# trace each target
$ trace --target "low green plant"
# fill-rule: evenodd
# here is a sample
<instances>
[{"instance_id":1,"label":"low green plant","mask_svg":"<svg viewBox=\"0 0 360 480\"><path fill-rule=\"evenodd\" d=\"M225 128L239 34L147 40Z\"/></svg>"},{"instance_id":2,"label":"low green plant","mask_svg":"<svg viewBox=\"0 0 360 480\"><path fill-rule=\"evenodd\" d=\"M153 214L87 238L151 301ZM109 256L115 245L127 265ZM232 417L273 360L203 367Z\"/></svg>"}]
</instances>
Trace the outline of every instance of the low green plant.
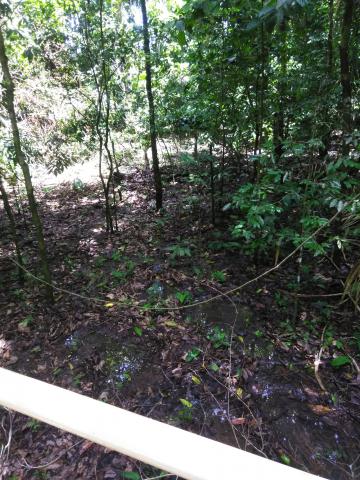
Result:
<instances>
[{"instance_id":1,"label":"low green plant","mask_svg":"<svg viewBox=\"0 0 360 480\"><path fill-rule=\"evenodd\" d=\"M331 366L338 368L346 365L351 364L351 359L346 355L341 355L334 358L330 361Z\"/></svg>"},{"instance_id":2,"label":"low green plant","mask_svg":"<svg viewBox=\"0 0 360 480\"><path fill-rule=\"evenodd\" d=\"M274 299L275 297L275 301L278 306L278 307L287 309L288 308L289 302L288 297L280 292L275 292Z\"/></svg>"},{"instance_id":3,"label":"low green plant","mask_svg":"<svg viewBox=\"0 0 360 480\"><path fill-rule=\"evenodd\" d=\"M139 326L134 326L134 330L133 328L135 334L140 337L142 336L143 332L142 328Z\"/></svg>"},{"instance_id":4,"label":"low green plant","mask_svg":"<svg viewBox=\"0 0 360 480\"><path fill-rule=\"evenodd\" d=\"M120 479L127 480L141 480L142 478L139 474L139 473L132 471L123 471L125 472L120 472Z\"/></svg>"},{"instance_id":5,"label":"low green plant","mask_svg":"<svg viewBox=\"0 0 360 480\"><path fill-rule=\"evenodd\" d=\"M34 320L33 316L31 315L27 315L18 325L21 327L26 327L24 328L31 326Z\"/></svg>"},{"instance_id":6,"label":"low green plant","mask_svg":"<svg viewBox=\"0 0 360 480\"><path fill-rule=\"evenodd\" d=\"M73 190L78 191L82 191L84 190L86 185L85 184L81 179L77 178L73 181L72 186Z\"/></svg>"},{"instance_id":7,"label":"low green plant","mask_svg":"<svg viewBox=\"0 0 360 480\"><path fill-rule=\"evenodd\" d=\"M115 262L119 262L124 256L124 252L125 248L123 247L119 247L118 249L114 251L111 255L111 257L114 261Z\"/></svg>"},{"instance_id":8,"label":"low green plant","mask_svg":"<svg viewBox=\"0 0 360 480\"><path fill-rule=\"evenodd\" d=\"M224 271L214 270L211 275L213 280L214 280L220 283L224 283L226 279L226 274Z\"/></svg>"},{"instance_id":9,"label":"low green plant","mask_svg":"<svg viewBox=\"0 0 360 480\"><path fill-rule=\"evenodd\" d=\"M114 278L121 282L123 282L132 276L136 267L136 265L132 260L128 259L126 259L123 264L122 269L123 270L114 270L110 273Z\"/></svg>"},{"instance_id":10,"label":"low green plant","mask_svg":"<svg viewBox=\"0 0 360 480\"><path fill-rule=\"evenodd\" d=\"M180 401L183 406L183 408L179 410L178 414L179 420L187 422L191 422L193 418L193 413L192 408L193 410L193 404L189 401L186 399L180 398Z\"/></svg>"},{"instance_id":11,"label":"low green plant","mask_svg":"<svg viewBox=\"0 0 360 480\"><path fill-rule=\"evenodd\" d=\"M214 348L228 347L229 345L229 336L227 332L222 328L220 326L216 325L216 326L212 327L209 332L207 336L208 340L211 342Z\"/></svg>"},{"instance_id":12,"label":"low green plant","mask_svg":"<svg viewBox=\"0 0 360 480\"><path fill-rule=\"evenodd\" d=\"M95 257L95 267L99 268L103 266L106 262L107 259L103 256L100 255L100 256Z\"/></svg>"},{"instance_id":13,"label":"low green plant","mask_svg":"<svg viewBox=\"0 0 360 480\"><path fill-rule=\"evenodd\" d=\"M183 242L179 242L179 243L172 245L171 244L168 248L169 253L170 251L170 258L173 260L180 258L189 257L191 257L191 250L190 246Z\"/></svg>"},{"instance_id":14,"label":"low green plant","mask_svg":"<svg viewBox=\"0 0 360 480\"><path fill-rule=\"evenodd\" d=\"M185 361L187 362L191 362L195 360L200 356L201 352L200 348L194 347L186 353L185 357Z\"/></svg>"},{"instance_id":15,"label":"low green plant","mask_svg":"<svg viewBox=\"0 0 360 480\"><path fill-rule=\"evenodd\" d=\"M26 299L26 294L24 290L19 288L13 291L14 295L18 300L23 301Z\"/></svg>"},{"instance_id":16,"label":"low green plant","mask_svg":"<svg viewBox=\"0 0 360 480\"><path fill-rule=\"evenodd\" d=\"M40 429L41 425L39 421L35 419L31 419L27 421L26 425L31 431L36 432Z\"/></svg>"},{"instance_id":17,"label":"low green plant","mask_svg":"<svg viewBox=\"0 0 360 480\"><path fill-rule=\"evenodd\" d=\"M175 295L180 304L183 305L190 302L192 297L191 293L186 290L184 291L177 291Z\"/></svg>"}]
</instances>

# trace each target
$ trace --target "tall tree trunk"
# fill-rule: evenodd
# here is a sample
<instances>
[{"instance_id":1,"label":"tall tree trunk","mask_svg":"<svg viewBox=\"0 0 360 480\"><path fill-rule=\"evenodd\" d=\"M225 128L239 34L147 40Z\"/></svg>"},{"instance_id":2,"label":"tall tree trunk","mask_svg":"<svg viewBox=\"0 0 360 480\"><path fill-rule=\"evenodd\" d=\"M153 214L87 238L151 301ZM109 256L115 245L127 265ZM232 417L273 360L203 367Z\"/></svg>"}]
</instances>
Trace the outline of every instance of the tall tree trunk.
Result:
<instances>
[{"instance_id":1,"label":"tall tree trunk","mask_svg":"<svg viewBox=\"0 0 360 480\"><path fill-rule=\"evenodd\" d=\"M13 213L8 197L2 178L0 173L0 192L4 206L5 211L7 215L9 221L10 229L15 248L18 266L17 265L18 275L18 281L22 284L24 280L24 272L23 268L24 266L20 247L19 238L17 232L15 219Z\"/></svg>"},{"instance_id":2,"label":"tall tree trunk","mask_svg":"<svg viewBox=\"0 0 360 480\"><path fill-rule=\"evenodd\" d=\"M260 38L261 58L261 65L259 75L259 80L257 81L256 122L256 135L254 151L254 155L261 155L262 149L263 134L264 112L265 86L265 71L267 56L267 50L265 46L265 31L264 24L265 23L261 22ZM254 164L253 181L254 183L258 182L260 169L259 160L256 156L255 159ZM262 0L262 9L264 5L264 1Z\"/></svg>"},{"instance_id":3,"label":"tall tree trunk","mask_svg":"<svg viewBox=\"0 0 360 480\"><path fill-rule=\"evenodd\" d=\"M328 72L330 76L333 72L333 56L334 58L333 52L333 48L334 26L334 0L329 0L328 6L329 10L329 27L328 31L327 48L327 62Z\"/></svg>"},{"instance_id":4,"label":"tall tree trunk","mask_svg":"<svg viewBox=\"0 0 360 480\"><path fill-rule=\"evenodd\" d=\"M215 200L215 194L214 173L214 165L213 150L213 146L211 143L209 146L209 151L210 173L210 182L211 204L211 215L212 223L215 227L216 221Z\"/></svg>"},{"instance_id":5,"label":"tall tree trunk","mask_svg":"<svg viewBox=\"0 0 360 480\"><path fill-rule=\"evenodd\" d=\"M279 26L280 34L279 56L280 68L280 77L278 81L278 104L274 119L273 135L274 139L273 141L274 145L275 158L279 160L283 152L283 143L285 139L285 106L286 86L287 64L287 52L286 43L287 39L286 30L286 22L284 18Z\"/></svg>"},{"instance_id":6,"label":"tall tree trunk","mask_svg":"<svg viewBox=\"0 0 360 480\"><path fill-rule=\"evenodd\" d=\"M150 135L152 155L152 161L156 198L156 209L159 210L162 208L162 197L163 195L161 174L159 166L159 161L157 149L157 137L154 101L152 87L152 72L151 65L150 44L147 12L146 5L146 0L140 0L143 23L143 35L145 60L146 80L146 86L149 108L149 113Z\"/></svg>"},{"instance_id":7,"label":"tall tree trunk","mask_svg":"<svg viewBox=\"0 0 360 480\"><path fill-rule=\"evenodd\" d=\"M349 144L346 143L346 136L352 133L352 111L351 102L352 92L349 51L350 47L351 32L354 8L354 0L343 0L343 14L341 27L340 50L340 74L342 90L342 101L343 145L343 154L349 154Z\"/></svg>"},{"instance_id":8,"label":"tall tree trunk","mask_svg":"<svg viewBox=\"0 0 360 480\"><path fill-rule=\"evenodd\" d=\"M37 205L34 194L32 182L29 167L22 149L20 136L18 128L14 104L14 91L15 89L12 77L10 73L2 29L0 28L0 61L3 73L2 87L3 89L3 102L10 119L14 146L15 156L16 161L21 167L24 177L27 196L38 243L38 250L41 261L43 277L45 282L45 288L48 299L52 302L54 301L53 294L52 280L47 258L46 248L44 239L42 223L38 212Z\"/></svg>"}]
</instances>

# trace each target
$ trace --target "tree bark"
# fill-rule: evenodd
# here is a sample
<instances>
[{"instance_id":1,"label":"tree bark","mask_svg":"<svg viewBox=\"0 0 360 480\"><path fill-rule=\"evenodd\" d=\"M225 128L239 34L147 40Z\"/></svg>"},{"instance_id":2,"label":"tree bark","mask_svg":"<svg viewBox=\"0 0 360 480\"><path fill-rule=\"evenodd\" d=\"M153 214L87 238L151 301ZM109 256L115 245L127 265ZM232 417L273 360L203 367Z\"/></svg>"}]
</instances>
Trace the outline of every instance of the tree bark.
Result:
<instances>
[{"instance_id":1,"label":"tree bark","mask_svg":"<svg viewBox=\"0 0 360 480\"><path fill-rule=\"evenodd\" d=\"M143 23L143 40L144 44L143 48L145 56L146 86L149 108L149 115L150 135L152 155L152 162L154 179L156 198L156 209L159 210L162 208L162 197L163 195L161 174L159 166L159 161L157 149L157 138L155 112L154 101L152 86L152 71L151 67L150 44L147 10L146 5L146 0L140 0Z\"/></svg>"},{"instance_id":2,"label":"tree bark","mask_svg":"<svg viewBox=\"0 0 360 480\"><path fill-rule=\"evenodd\" d=\"M14 146L15 156L16 161L21 167L24 177L27 196L38 243L38 250L41 262L43 276L47 298L52 302L54 301L52 283L52 279L48 263L42 223L38 211L31 178L30 170L21 146L21 141L16 116L14 104L14 83L10 73L2 29L0 27L0 61L3 73L2 87L3 89L3 102L10 119Z\"/></svg>"},{"instance_id":3,"label":"tree bark","mask_svg":"<svg viewBox=\"0 0 360 480\"><path fill-rule=\"evenodd\" d=\"M267 57L267 50L265 46L265 32L264 23L261 21L260 34L261 62L259 77L257 82L256 105L256 135L254 149L254 156L261 155L262 151L263 134L264 112L265 88L265 72ZM253 178L253 183L258 183L260 169L259 159L255 156ZM264 5L264 1L262 0L262 9Z\"/></svg>"},{"instance_id":4,"label":"tree bark","mask_svg":"<svg viewBox=\"0 0 360 480\"><path fill-rule=\"evenodd\" d=\"M287 66L286 31L286 22L284 18L279 26L280 34L279 58L280 66L280 77L278 81L278 104L274 119L273 136L274 150L276 159L279 160L283 152L284 148L283 143L285 139L285 107L286 85Z\"/></svg>"},{"instance_id":5,"label":"tree bark","mask_svg":"<svg viewBox=\"0 0 360 480\"><path fill-rule=\"evenodd\" d=\"M24 266L20 247L19 238L17 232L15 219L13 213L8 197L2 178L0 173L0 191L5 211L7 215L9 221L10 229L15 248L18 266L17 265L19 283L22 284L24 280L24 272L23 268Z\"/></svg>"},{"instance_id":6,"label":"tree bark","mask_svg":"<svg viewBox=\"0 0 360 480\"><path fill-rule=\"evenodd\" d=\"M352 96L352 91L349 48L350 49L351 32L354 8L354 0L343 0L343 14L341 28L340 49L340 75L342 90L342 104L343 150L343 154L349 154L349 144L346 143L346 136L352 133L352 108L351 104Z\"/></svg>"},{"instance_id":7,"label":"tree bark","mask_svg":"<svg viewBox=\"0 0 360 480\"><path fill-rule=\"evenodd\" d=\"M334 23L334 0L329 0L329 27L328 31L327 48L327 53L328 55L327 62L328 72L330 76L333 72L333 65L334 61L333 58L334 56L333 51Z\"/></svg>"}]
</instances>

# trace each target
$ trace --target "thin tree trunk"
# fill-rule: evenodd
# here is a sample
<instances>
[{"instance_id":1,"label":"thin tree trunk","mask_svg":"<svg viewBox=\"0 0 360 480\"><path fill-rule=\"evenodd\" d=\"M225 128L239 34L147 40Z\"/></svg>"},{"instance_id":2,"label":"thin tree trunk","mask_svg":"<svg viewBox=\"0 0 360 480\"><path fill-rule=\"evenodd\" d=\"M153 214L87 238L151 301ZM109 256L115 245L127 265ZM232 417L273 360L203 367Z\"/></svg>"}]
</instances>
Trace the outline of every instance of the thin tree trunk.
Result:
<instances>
[{"instance_id":1,"label":"thin tree trunk","mask_svg":"<svg viewBox=\"0 0 360 480\"><path fill-rule=\"evenodd\" d=\"M212 223L215 227L216 222L215 201L215 192L214 177L213 148L211 143L209 147L210 167L210 182L211 202L211 215Z\"/></svg>"},{"instance_id":2,"label":"thin tree trunk","mask_svg":"<svg viewBox=\"0 0 360 480\"><path fill-rule=\"evenodd\" d=\"M352 91L351 79L350 62L349 54L354 5L354 0L343 0L343 4L344 8L341 28L340 49L340 74L342 90L342 111L343 133L343 154L349 154L349 144L346 143L346 136L352 133L352 109L351 105Z\"/></svg>"},{"instance_id":3,"label":"thin tree trunk","mask_svg":"<svg viewBox=\"0 0 360 480\"><path fill-rule=\"evenodd\" d=\"M152 161L156 198L156 209L159 210L162 208L162 198L163 194L162 187L162 182L157 149L157 137L154 101L152 87L152 71L151 67L150 44L147 12L146 5L146 0L140 0L143 23L143 35L145 60L146 80L146 86L149 108L149 113L150 135L152 155Z\"/></svg>"},{"instance_id":4,"label":"thin tree trunk","mask_svg":"<svg viewBox=\"0 0 360 480\"><path fill-rule=\"evenodd\" d=\"M52 279L47 258L46 248L44 239L42 222L39 215L31 178L29 167L26 161L21 145L21 141L16 118L14 103L14 93L15 87L10 73L2 29L0 27L0 61L3 73L3 79L2 83L3 91L3 102L9 116L11 124L16 161L21 167L24 177L27 196L38 243L38 250L41 261L42 269L45 285L46 294L49 300L53 302L54 300L53 294Z\"/></svg>"},{"instance_id":5,"label":"thin tree trunk","mask_svg":"<svg viewBox=\"0 0 360 480\"><path fill-rule=\"evenodd\" d=\"M261 57L260 82L257 82L257 86L260 91L257 90L257 99L256 106L257 110L256 117L257 117L256 124L256 136L254 152L255 155L261 155L262 149L263 134L264 112L265 86L265 68L267 53L265 46L265 32L264 23L261 21L260 39L261 53ZM254 166L253 181L254 183L258 182L260 170L259 159L255 157ZM264 5L264 1L262 1L262 9Z\"/></svg>"},{"instance_id":6,"label":"thin tree trunk","mask_svg":"<svg viewBox=\"0 0 360 480\"><path fill-rule=\"evenodd\" d=\"M326 86L326 91L328 95L333 86L334 80L333 76L334 72L334 4L334 0L328 0L328 31L327 42L326 63L327 67L328 79ZM321 161L328 155L331 139L332 128L326 127L326 131L321 131L321 138L323 145L319 149L319 157ZM330 110L331 106L328 102L324 107L324 118L331 118ZM323 86L322 83L319 87L319 95L323 94Z\"/></svg>"},{"instance_id":7,"label":"thin tree trunk","mask_svg":"<svg viewBox=\"0 0 360 480\"><path fill-rule=\"evenodd\" d=\"M327 59L328 73L331 75L333 72L333 64L334 60L333 49L334 23L334 0L329 0L329 26L327 44Z\"/></svg>"},{"instance_id":8,"label":"thin tree trunk","mask_svg":"<svg viewBox=\"0 0 360 480\"><path fill-rule=\"evenodd\" d=\"M279 47L280 51L279 55L280 67L280 77L278 81L278 108L275 114L273 134L274 138L274 144L275 158L279 161L284 149L283 143L285 139L285 106L286 84L287 65L286 34L286 22L284 18L280 24L279 28L280 32L280 45Z\"/></svg>"},{"instance_id":9,"label":"thin tree trunk","mask_svg":"<svg viewBox=\"0 0 360 480\"><path fill-rule=\"evenodd\" d=\"M194 138L194 158L197 159L198 157L198 133L195 133Z\"/></svg>"},{"instance_id":10,"label":"thin tree trunk","mask_svg":"<svg viewBox=\"0 0 360 480\"><path fill-rule=\"evenodd\" d=\"M18 279L20 284L22 284L24 280L24 271L23 269L24 265L21 253L19 238L17 232L15 219L13 213L3 181L0 175L0 191L5 211L7 215L9 221L10 229L15 248L18 266L17 268L18 272Z\"/></svg>"},{"instance_id":11,"label":"thin tree trunk","mask_svg":"<svg viewBox=\"0 0 360 480\"><path fill-rule=\"evenodd\" d=\"M144 155L145 169L147 172L150 168L150 164L148 155L146 146L144 149Z\"/></svg>"}]
</instances>

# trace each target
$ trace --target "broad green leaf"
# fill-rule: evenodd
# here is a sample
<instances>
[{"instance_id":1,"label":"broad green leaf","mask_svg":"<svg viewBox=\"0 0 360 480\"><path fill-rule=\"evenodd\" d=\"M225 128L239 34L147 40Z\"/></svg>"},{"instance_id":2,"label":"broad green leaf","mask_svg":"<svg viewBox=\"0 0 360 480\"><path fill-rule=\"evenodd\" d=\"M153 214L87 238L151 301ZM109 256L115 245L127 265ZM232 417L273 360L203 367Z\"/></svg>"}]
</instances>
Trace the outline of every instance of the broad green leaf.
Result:
<instances>
[{"instance_id":1,"label":"broad green leaf","mask_svg":"<svg viewBox=\"0 0 360 480\"><path fill-rule=\"evenodd\" d=\"M192 381L197 385L200 385L201 384L201 380L197 376L193 375L192 377Z\"/></svg>"},{"instance_id":2,"label":"broad green leaf","mask_svg":"<svg viewBox=\"0 0 360 480\"><path fill-rule=\"evenodd\" d=\"M331 360L331 366L336 367L340 367L351 363L351 359L347 356L345 355L341 355Z\"/></svg>"},{"instance_id":3,"label":"broad green leaf","mask_svg":"<svg viewBox=\"0 0 360 480\"><path fill-rule=\"evenodd\" d=\"M184 407L185 406L187 408L192 408L192 406L193 406L191 402L185 399L181 398L180 401Z\"/></svg>"},{"instance_id":4,"label":"broad green leaf","mask_svg":"<svg viewBox=\"0 0 360 480\"><path fill-rule=\"evenodd\" d=\"M287 455L283 454L282 455L281 453L280 458L282 462L283 463L287 465L290 465L291 464L291 460L290 459Z\"/></svg>"},{"instance_id":5,"label":"broad green leaf","mask_svg":"<svg viewBox=\"0 0 360 480\"><path fill-rule=\"evenodd\" d=\"M137 336L141 337L143 333L142 328L138 326L135 326L134 328L134 332Z\"/></svg>"},{"instance_id":6,"label":"broad green leaf","mask_svg":"<svg viewBox=\"0 0 360 480\"><path fill-rule=\"evenodd\" d=\"M141 476L136 472L121 472L121 476L120 478L128 480L141 480Z\"/></svg>"},{"instance_id":7,"label":"broad green leaf","mask_svg":"<svg viewBox=\"0 0 360 480\"><path fill-rule=\"evenodd\" d=\"M220 368L216 363L212 363L209 368L214 372L218 372L220 369Z\"/></svg>"}]
</instances>

